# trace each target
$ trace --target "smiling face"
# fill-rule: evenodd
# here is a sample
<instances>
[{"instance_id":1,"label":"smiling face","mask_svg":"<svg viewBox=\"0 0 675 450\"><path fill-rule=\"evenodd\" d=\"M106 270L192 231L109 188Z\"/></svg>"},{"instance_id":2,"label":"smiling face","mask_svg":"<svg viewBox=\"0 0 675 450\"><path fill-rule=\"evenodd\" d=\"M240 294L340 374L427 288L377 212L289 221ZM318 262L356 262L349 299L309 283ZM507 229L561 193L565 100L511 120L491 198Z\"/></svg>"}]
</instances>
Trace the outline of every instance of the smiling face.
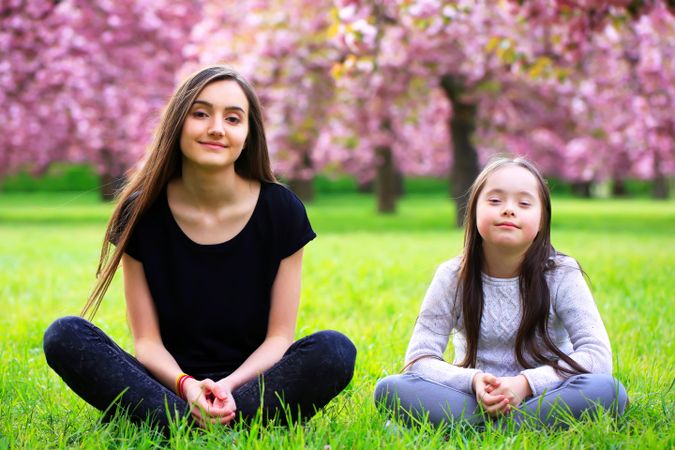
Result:
<instances>
[{"instance_id":1,"label":"smiling face","mask_svg":"<svg viewBox=\"0 0 675 450\"><path fill-rule=\"evenodd\" d=\"M220 80L211 83L204 87L193 103L183 124L180 139L180 146L183 156L184 164L194 164L204 168L221 169L230 166L234 167L234 163L239 157L246 142L249 128L248 118L249 104L244 92L237 82L233 80Z\"/></svg>"},{"instance_id":2,"label":"smiling face","mask_svg":"<svg viewBox=\"0 0 675 450\"><path fill-rule=\"evenodd\" d=\"M488 176L477 200L476 209L476 225L479 233L483 239L483 244L516 251L526 251L532 243L540 230L542 218L542 205L539 182L535 176L526 168L513 164L509 164L497 169Z\"/></svg>"}]
</instances>

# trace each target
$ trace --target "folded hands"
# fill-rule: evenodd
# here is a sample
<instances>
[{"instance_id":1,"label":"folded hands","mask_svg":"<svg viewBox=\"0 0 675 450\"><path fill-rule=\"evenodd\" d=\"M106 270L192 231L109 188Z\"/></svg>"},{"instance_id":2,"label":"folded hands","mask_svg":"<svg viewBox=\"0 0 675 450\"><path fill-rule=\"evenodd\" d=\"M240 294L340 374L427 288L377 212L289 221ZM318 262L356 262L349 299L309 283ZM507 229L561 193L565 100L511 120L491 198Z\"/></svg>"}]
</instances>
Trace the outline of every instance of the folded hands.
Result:
<instances>
[{"instance_id":1,"label":"folded hands","mask_svg":"<svg viewBox=\"0 0 675 450\"><path fill-rule=\"evenodd\" d=\"M200 427L205 427L209 424L227 424L231 423L235 416L236 410L236 404L231 391L230 387L225 379L215 382L211 379L197 380L191 379L186 381L185 390L185 396L187 401L191 408L191 414Z\"/></svg>"},{"instance_id":2,"label":"folded hands","mask_svg":"<svg viewBox=\"0 0 675 450\"><path fill-rule=\"evenodd\" d=\"M512 409L516 407L526 398L533 395L528 382L524 375L519 375L511 377L497 377L489 373L478 372L474 377L472 382L477 402L488 415L495 416L502 415L510 413Z\"/></svg>"}]
</instances>

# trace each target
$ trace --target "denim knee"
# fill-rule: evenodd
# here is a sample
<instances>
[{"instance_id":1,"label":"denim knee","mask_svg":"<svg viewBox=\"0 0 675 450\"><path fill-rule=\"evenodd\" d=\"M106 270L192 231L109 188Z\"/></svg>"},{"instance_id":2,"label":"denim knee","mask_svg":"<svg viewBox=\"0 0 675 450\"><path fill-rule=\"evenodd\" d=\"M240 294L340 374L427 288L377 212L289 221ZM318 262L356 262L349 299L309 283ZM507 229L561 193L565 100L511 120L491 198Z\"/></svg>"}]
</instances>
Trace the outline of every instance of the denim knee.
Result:
<instances>
[{"instance_id":1,"label":"denim knee","mask_svg":"<svg viewBox=\"0 0 675 450\"><path fill-rule=\"evenodd\" d=\"M326 330L312 334L309 338L307 343L311 349L314 356L312 359L316 363L311 365L311 369L317 377L321 374L340 382L343 387L347 385L353 376L354 369L357 350L351 340L341 333L333 330Z\"/></svg>"},{"instance_id":2,"label":"denim knee","mask_svg":"<svg viewBox=\"0 0 675 450\"><path fill-rule=\"evenodd\" d=\"M55 320L47 329L44 334L43 341L43 349L48 362L52 365L55 360L59 360L70 353L72 349L81 341L83 333L88 328L89 324L86 320L78 316L67 316Z\"/></svg>"}]
</instances>

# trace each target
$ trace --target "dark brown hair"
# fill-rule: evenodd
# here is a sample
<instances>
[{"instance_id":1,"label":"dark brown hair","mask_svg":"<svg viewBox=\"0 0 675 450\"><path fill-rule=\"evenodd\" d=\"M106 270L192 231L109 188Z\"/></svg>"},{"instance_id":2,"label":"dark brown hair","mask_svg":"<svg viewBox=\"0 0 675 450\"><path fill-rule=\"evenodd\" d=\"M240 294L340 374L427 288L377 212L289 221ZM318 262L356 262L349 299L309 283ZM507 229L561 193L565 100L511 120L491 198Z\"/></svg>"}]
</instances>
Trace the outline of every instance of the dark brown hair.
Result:
<instances>
[{"instance_id":1,"label":"dark brown hair","mask_svg":"<svg viewBox=\"0 0 675 450\"><path fill-rule=\"evenodd\" d=\"M97 282L80 315L93 318L115 274L134 228L142 214L148 209L171 180L181 175L182 154L179 143L184 122L195 100L204 87L213 82L223 80L233 80L239 85L245 94L249 104L249 130L244 149L234 165L236 173L245 178L266 182L277 182L272 172L264 128L260 103L251 85L238 73L227 66L218 65L204 68L188 77L179 87L168 102L147 153L147 159L139 170L134 174L118 196L117 204L107 227L96 274ZM116 243L115 249L111 253L111 243Z\"/></svg>"},{"instance_id":2,"label":"dark brown hair","mask_svg":"<svg viewBox=\"0 0 675 450\"><path fill-rule=\"evenodd\" d=\"M544 274L555 267L553 257L556 253L551 244L550 231L552 210L549 190L546 182L536 167L523 157L513 158L500 156L491 160L478 176L471 187L464 222L465 230L463 254L459 270L457 293L461 294L461 304L466 336L466 355L460 365L464 367L476 367L479 335L484 303L481 273L484 266L482 247L482 238L477 227L476 211L478 199L490 175L504 166L515 165L526 169L537 179L539 187L539 196L542 203L542 214L539 232L526 252L519 271L519 281L522 315L516 338L515 353L518 363L525 369L547 364L558 371L572 374L588 372L585 369L558 348L551 339L548 330L548 321L551 302L549 288ZM559 365L558 360L564 361L570 368ZM556 355L547 357L546 353Z\"/></svg>"}]
</instances>

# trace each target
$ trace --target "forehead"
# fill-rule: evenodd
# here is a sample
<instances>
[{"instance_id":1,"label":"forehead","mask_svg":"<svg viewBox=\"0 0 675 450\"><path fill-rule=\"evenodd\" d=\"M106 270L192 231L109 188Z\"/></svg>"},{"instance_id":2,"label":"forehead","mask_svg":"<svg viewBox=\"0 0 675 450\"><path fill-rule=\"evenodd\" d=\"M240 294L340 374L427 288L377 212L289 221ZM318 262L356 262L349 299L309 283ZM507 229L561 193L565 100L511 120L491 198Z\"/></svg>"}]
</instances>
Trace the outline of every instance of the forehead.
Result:
<instances>
[{"instance_id":1,"label":"forehead","mask_svg":"<svg viewBox=\"0 0 675 450\"><path fill-rule=\"evenodd\" d=\"M535 175L525 168L514 164L510 164L499 168L494 171L487 177L483 192L486 193L490 191L497 190L508 192L527 192L536 197L540 191L539 182Z\"/></svg>"},{"instance_id":2,"label":"forehead","mask_svg":"<svg viewBox=\"0 0 675 450\"><path fill-rule=\"evenodd\" d=\"M223 108L238 107L243 109L244 111L248 111L249 104L246 96L243 90L237 82L233 80L219 80L210 83L202 89L195 99L197 101L204 101L210 103L215 108Z\"/></svg>"}]
</instances>

